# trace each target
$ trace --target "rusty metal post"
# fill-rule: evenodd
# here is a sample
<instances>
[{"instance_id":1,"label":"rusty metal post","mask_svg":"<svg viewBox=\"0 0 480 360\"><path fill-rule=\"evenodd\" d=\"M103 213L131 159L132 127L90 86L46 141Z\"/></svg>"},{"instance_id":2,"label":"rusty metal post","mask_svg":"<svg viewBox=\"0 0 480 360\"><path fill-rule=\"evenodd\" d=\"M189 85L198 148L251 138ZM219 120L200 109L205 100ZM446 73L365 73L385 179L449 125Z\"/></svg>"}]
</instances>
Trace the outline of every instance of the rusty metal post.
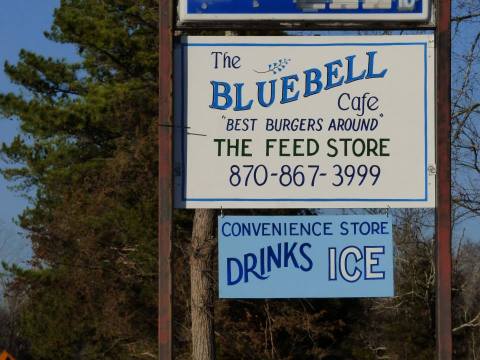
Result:
<instances>
[{"instance_id":1,"label":"rusty metal post","mask_svg":"<svg viewBox=\"0 0 480 360\"><path fill-rule=\"evenodd\" d=\"M172 86L173 48L172 38L173 34L173 5L171 0L159 0L159 129L159 223L158 227L159 257L159 310L158 319L159 359L164 360L172 360L172 286L171 261L173 208L172 197L172 174L173 152L172 138L173 132Z\"/></svg>"},{"instance_id":2,"label":"rusty metal post","mask_svg":"<svg viewBox=\"0 0 480 360\"><path fill-rule=\"evenodd\" d=\"M451 199L451 67L451 0L437 0L438 19L436 32L437 50L437 155L438 175L436 221L436 234L437 238L436 247L436 335L437 359L442 360L452 360L453 345L452 340L452 306L451 302L452 268L451 242L452 232Z\"/></svg>"}]
</instances>

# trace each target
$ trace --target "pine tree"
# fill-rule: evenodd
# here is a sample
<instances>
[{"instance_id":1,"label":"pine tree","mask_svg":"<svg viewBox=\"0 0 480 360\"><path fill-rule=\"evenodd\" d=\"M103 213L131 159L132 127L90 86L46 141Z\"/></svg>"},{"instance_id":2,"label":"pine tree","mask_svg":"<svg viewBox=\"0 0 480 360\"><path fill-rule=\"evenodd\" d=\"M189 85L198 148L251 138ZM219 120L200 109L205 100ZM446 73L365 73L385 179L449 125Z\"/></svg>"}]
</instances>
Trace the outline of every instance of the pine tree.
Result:
<instances>
[{"instance_id":1,"label":"pine tree","mask_svg":"<svg viewBox=\"0 0 480 360\"><path fill-rule=\"evenodd\" d=\"M74 44L81 59L75 64L22 50L18 64L5 63L5 71L13 82L24 88L22 95L0 94L0 112L4 117L21 121L21 132L11 144L4 144L0 152L10 165L2 170L3 176L12 181L17 190L31 196L31 205L20 217L19 222L31 240L34 252L31 269L11 268L15 278L9 290L23 294L24 301L21 316L21 335L29 341L34 359L142 359L156 358L157 290L157 177L158 35L158 0L63 0L55 13L53 26L46 36L53 41Z\"/></svg>"}]
</instances>

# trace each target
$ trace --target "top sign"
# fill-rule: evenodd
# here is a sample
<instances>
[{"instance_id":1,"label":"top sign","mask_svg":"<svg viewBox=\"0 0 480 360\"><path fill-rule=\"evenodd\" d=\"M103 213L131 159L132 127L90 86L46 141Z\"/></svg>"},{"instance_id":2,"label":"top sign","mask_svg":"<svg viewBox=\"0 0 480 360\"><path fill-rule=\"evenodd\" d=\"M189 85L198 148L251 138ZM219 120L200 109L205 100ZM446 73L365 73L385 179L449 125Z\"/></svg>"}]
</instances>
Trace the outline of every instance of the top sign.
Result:
<instances>
[{"instance_id":1,"label":"top sign","mask_svg":"<svg viewBox=\"0 0 480 360\"><path fill-rule=\"evenodd\" d=\"M431 0L179 0L179 12L180 22L227 21L269 20L284 21L296 21L300 20L313 21L427 21L429 17Z\"/></svg>"}]
</instances>

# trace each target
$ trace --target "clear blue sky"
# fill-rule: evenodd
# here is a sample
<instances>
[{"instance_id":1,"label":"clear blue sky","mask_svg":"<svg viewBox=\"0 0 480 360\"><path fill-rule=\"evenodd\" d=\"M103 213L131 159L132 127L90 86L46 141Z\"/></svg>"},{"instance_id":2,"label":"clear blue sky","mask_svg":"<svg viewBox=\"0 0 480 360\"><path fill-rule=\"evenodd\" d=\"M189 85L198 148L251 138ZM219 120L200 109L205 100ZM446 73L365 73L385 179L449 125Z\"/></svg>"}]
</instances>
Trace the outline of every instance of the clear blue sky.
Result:
<instances>
[{"instance_id":1,"label":"clear blue sky","mask_svg":"<svg viewBox=\"0 0 480 360\"><path fill-rule=\"evenodd\" d=\"M44 37L43 32L50 29L53 19L53 11L59 4L60 0L0 0L0 93L19 90L11 83L3 70L3 62L17 63L19 52L22 48L31 51L44 55L56 57L63 57L74 60L77 55L73 46L59 44L49 41ZM17 234L21 230L14 225L12 221L27 205L27 200L7 189L7 182L0 176L0 260L20 262L29 257L31 252L28 243L22 236ZM0 118L0 143L9 143L19 130L18 122ZM0 162L0 166L5 165Z\"/></svg>"}]
</instances>

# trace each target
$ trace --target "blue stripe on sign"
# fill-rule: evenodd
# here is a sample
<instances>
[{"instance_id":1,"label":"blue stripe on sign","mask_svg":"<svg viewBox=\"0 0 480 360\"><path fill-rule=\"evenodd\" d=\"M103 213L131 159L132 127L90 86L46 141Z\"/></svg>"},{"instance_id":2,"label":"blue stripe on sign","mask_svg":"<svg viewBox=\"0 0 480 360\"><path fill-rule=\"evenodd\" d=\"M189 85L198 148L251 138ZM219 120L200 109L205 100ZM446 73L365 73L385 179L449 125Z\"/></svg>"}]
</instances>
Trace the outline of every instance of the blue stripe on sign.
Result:
<instances>
[{"instance_id":1,"label":"blue stripe on sign","mask_svg":"<svg viewBox=\"0 0 480 360\"><path fill-rule=\"evenodd\" d=\"M221 202L282 202L290 201L305 202L394 202L428 202L429 198L428 187L428 162L429 160L428 147L428 63L427 42L408 42L373 43L336 43L324 44L320 43L316 44L286 43L218 43L183 43L182 60L182 70L186 55L184 52L186 48L191 47L259 47L310 47L314 46L318 47L339 46L422 46L424 50L424 135L425 142L424 147L424 192L423 197L419 198L415 197L411 198L308 198L203 198L193 198L187 196L186 185L186 169L187 159L185 150L187 140L185 131L182 137L182 197L182 201L187 202L210 202L214 201ZM187 127L187 120L184 112L186 104L185 84L182 85L182 116L183 126Z\"/></svg>"},{"instance_id":2,"label":"blue stripe on sign","mask_svg":"<svg viewBox=\"0 0 480 360\"><path fill-rule=\"evenodd\" d=\"M314 13L323 14L421 14L423 10L423 6L422 1L417 1L413 9L409 10L399 9L399 0L392 0L392 4L390 8L386 9L364 9L360 0L357 9L336 9L330 7L329 1L325 1L326 8L306 11L299 6L299 1L289 0L187 0L187 10L188 14L310 14Z\"/></svg>"}]
</instances>

